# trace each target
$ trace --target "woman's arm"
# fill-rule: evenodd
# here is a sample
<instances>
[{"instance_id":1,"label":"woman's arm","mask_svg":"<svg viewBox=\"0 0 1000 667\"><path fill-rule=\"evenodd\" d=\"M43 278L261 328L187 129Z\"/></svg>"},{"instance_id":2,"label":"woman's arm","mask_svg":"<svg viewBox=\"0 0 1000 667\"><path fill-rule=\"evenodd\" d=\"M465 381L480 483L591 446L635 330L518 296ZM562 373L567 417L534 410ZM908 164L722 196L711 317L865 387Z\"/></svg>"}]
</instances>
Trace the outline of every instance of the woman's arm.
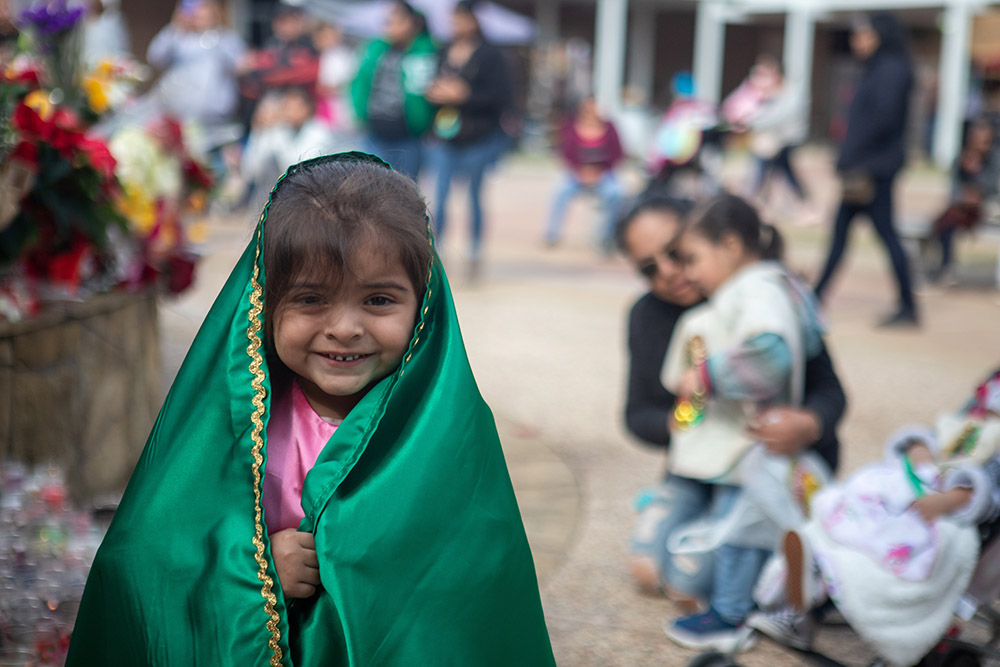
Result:
<instances>
[{"instance_id":1,"label":"woman's arm","mask_svg":"<svg viewBox=\"0 0 1000 667\"><path fill-rule=\"evenodd\" d=\"M625 412L626 426L631 433L648 444L660 448L667 448L670 443L669 421L676 397L664 388L660 381L659 370L662 366L667 343L672 332L672 327L666 330L659 326L655 327L643 317L643 302L639 301L633 309L629 321L629 374Z\"/></svg>"},{"instance_id":2,"label":"woman's arm","mask_svg":"<svg viewBox=\"0 0 1000 667\"><path fill-rule=\"evenodd\" d=\"M808 361L805 368L805 378L803 408L816 416L819 428L819 435L807 444L831 464L831 468L835 470L839 461L839 443L836 430L846 410L847 400L827 349L824 344L819 354Z\"/></svg>"},{"instance_id":3,"label":"woman's arm","mask_svg":"<svg viewBox=\"0 0 1000 667\"><path fill-rule=\"evenodd\" d=\"M147 51L147 62L151 65L159 69L165 69L173 62L173 54L179 34L178 29L172 22L159 31L150 44Z\"/></svg>"}]
</instances>

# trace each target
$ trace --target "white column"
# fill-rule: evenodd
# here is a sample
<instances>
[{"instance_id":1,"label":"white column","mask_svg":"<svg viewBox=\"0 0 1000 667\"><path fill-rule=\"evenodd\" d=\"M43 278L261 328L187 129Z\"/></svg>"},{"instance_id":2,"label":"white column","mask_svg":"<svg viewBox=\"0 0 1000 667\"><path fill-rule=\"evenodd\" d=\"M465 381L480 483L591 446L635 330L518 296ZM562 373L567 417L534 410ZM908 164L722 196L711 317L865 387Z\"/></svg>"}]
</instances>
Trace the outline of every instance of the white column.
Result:
<instances>
[{"instance_id":1,"label":"white column","mask_svg":"<svg viewBox=\"0 0 1000 667\"><path fill-rule=\"evenodd\" d=\"M252 16L251 15L252 10L250 0L234 0L229 3L229 17L230 25L248 41L250 37Z\"/></svg>"},{"instance_id":2,"label":"white column","mask_svg":"<svg viewBox=\"0 0 1000 667\"><path fill-rule=\"evenodd\" d=\"M936 163L942 167L949 167L960 150L961 133L966 107L970 61L971 11L967 4L959 0L944 10L942 29L942 44L939 68L937 111L933 145L933 155Z\"/></svg>"},{"instance_id":3,"label":"white column","mask_svg":"<svg viewBox=\"0 0 1000 667\"><path fill-rule=\"evenodd\" d=\"M629 60L628 83L629 87L641 92L647 102L653 98L655 58L656 11L654 5L633 5L629 31Z\"/></svg>"},{"instance_id":4,"label":"white column","mask_svg":"<svg viewBox=\"0 0 1000 667\"><path fill-rule=\"evenodd\" d=\"M559 36L559 0L536 0L535 11L535 18L538 28L536 46L549 44L558 40Z\"/></svg>"},{"instance_id":5,"label":"white column","mask_svg":"<svg viewBox=\"0 0 1000 667\"><path fill-rule=\"evenodd\" d=\"M725 32L724 8L721 2L714 0L700 0L696 16L693 70L697 98L716 104L720 101Z\"/></svg>"},{"instance_id":6,"label":"white column","mask_svg":"<svg viewBox=\"0 0 1000 667\"><path fill-rule=\"evenodd\" d=\"M783 49L783 65L786 81L797 89L804 100L812 100L812 84L811 80L814 52L815 17L809 8L796 7L786 14ZM808 124L809 114L806 110L806 120Z\"/></svg>"},{"instance_id":7,"label":"white column","mask_svg":"<svg viewBox=\"0 0 1000 667\"><path fill-rule=\"evenodd\" d=\"M596 16L594 74L594 84L595 96L599 107L612 117L617 118L621 105L621 94L624 70L628 0L598 0Z\"/></svg>"}]
</instances>

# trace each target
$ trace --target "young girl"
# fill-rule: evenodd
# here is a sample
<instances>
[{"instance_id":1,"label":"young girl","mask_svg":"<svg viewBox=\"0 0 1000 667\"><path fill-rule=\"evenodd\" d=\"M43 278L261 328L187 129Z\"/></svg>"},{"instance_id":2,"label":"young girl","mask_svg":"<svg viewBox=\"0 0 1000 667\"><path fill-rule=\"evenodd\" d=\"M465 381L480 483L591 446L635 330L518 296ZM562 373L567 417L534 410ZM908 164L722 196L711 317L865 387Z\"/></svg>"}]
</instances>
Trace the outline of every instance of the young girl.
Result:
<instances>
[{"instance_id":1,"label":"young girl","mask_svg":"<svg viewBox=\"0 0 1000 667\"><path fill-rule=\"evenodd\" d=\"M753 208L738 197L726 194L713 199L680 237L676 250L685 267L685 275L709 301L684 313L668 349L662 379L666 388L679 397L671 422L671 473L702 489L707 520L702 526L681 528L668 538L668 548L679 552L714 549L714 578L707 612L678 620L666 630L671 639L689 647L731 650L749 633L742 624L753 605L752 588L768 550L777 543L778 532L773 523L795 526L802 518L790 490L801 505L823 476L823 465L812 459L794 467L787 458L768 455L759 449L748 455L752 442L746 434L751 416L770 403L795 405L801 402L805 361L822 350L822 329L811 294L779 264L782 242L775 228L761 222Z\"/></svg>"},{"instance_id":2,"label":"young girl","mask_svg":"<svg viewBox=\"0 0 1000 667\"><path fill-rule=\"evenodd\" d=\"M90 574L67 664L368 665L554 665L541 610L534 570L491 413L479 394L467 360L446 278L429 239L424 203L414 183L371 156L352 152L294 164L274 188L255 235L209 313L171 389Z\"/></svg>"},{"instance_id":3,"label":"young girl","mask_svg":"<svg viewBox=\"0 0 1000 667\"><path fill-rule=\"evenodd\" d=\"M887 660L898 665L915 664L946 632L974 570L980 546L995 537L1000 524L1000 376L998 370L977 388L968 404L958 412L939 416L934 429L907 427L888 441L884 460L864 466L845 480L816 494L809 523L783 537L783 555L770 564L757 589L757 600L766 607L786 602L800 615L792 618L781 612L756 616L753 625L764 633L786 642L795 636L779 626L794 627L803 641L812 639L812 622L805 612L825 601L828 593L851 626ZM991 603L997 580L995 571L991 579L967 587L979 599L963 605L973 612L980 603ZM782 601L782 584L788 586Z\"/></svg>"}]
</instances>

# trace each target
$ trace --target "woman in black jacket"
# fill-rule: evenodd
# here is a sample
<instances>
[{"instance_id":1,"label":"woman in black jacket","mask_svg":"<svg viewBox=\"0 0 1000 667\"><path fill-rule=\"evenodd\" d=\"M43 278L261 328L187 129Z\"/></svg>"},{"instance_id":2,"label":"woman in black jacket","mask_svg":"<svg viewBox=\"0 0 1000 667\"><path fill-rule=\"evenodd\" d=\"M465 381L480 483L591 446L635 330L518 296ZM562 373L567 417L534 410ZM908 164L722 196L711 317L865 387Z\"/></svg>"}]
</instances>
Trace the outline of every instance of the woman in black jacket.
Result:
<instances>
[{"instance_id":1,"label":"woman in black jacket","mask_svg":"<svg viewBox=\"0 0 1000 667\"><path fill-rule=\"evenodd\" d=\"M890 258L899 288L899 302L897 310L882 322L883 326L916 325L918 321L907 258L894 227L892 193L894 181L904 162L906 121L913 82L913 73L907 51L905 31L892 14L875 14L867 21L856 25L851 34L851 48L864 65L849 112L847 130L836 166L844 185L843 197L836 217L829 253L824 270L815 288L816 294L822 299L844 253L850 224L858 213L868 213Z\"/></svg>"},{"instance_id":2,"label":"woman in black jacket","mask_svg":"<svg viewBox=\"0 0 1000 667\"><path fill-rule=\"evenodd\" d=\"M484 176L488 167L498 159L505 146L507 136L501 126L502 115L512 104L512 87L506 61L497 47L485 40L474 10L476 3L470 0L463 0L455 6L453 17L454 39L441 53L438 75L425 92L427 100L440 107L434 120L433 132L441 142L435 200L434 233L440 244L446 228L447 200L452 180L457 177L466 177L469 185L471 227L470 274L477 275L481 253L481 241L484 227L481 194Z\"/></svg>"}]
</instances>

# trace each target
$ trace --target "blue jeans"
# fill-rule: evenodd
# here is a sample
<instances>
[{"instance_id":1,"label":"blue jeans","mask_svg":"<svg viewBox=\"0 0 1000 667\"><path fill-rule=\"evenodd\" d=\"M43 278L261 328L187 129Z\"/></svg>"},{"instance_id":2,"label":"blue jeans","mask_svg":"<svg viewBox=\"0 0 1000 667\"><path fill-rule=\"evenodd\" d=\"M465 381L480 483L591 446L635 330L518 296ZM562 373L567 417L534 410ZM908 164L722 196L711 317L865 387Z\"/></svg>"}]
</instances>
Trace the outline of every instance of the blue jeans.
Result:
<instances>
[{"instance_id":1,"label":"blue jeans","mask_svg":"<svg viewBox=\"0 0 1000 667\"><path fill-rule=\"evenodd\" d=\"M481 139L465 144L458 145L446 142L441 145L436 157L438 170L435 199L435 212L433 224L436 239L439 244L443 238L447 225L446 214L448 197L452 181L458 177L464 177L468 180L471 224L471 258L475 260L480 257L484 224L481 198L483 181L487 168L498 160L503 149L505 136L499 129L497 132Z\"/></svg>"},{"instance_id":2,"label":"blue jeans","mask_svg":"<svg viewBox=\"0 0 1000 667\"><path fill-rule=\"evenodd\" d=\"M418 182L423 159L421 142L420 138L385 139L369 134L366 141L366 150L390 164L394 170L405 175Z\"/></svg>"},{"instance_id":3,"label":"blue jeans","mask_svg":"<svg viewBox=\"0 0 1000 667\"><path fill-rule=\"evenodd\" d=\"M606 245L612 240L619 206L622 196L622 189L613 171L608 170L604 173L595 185L584 185L573 171L568 173L556 195L546 229L546 240L553 244L559 240L567 206L574 197L586 192L592 192L597 195L604 213L604 221L599 233L599 242Z\"/></svg>"},{"instance_id":4,"label":"blue jeans","mask_svg":"<svg viewBox=\"0 0 1000 667\"><path fill-rule=\"evenodd\" d=\"M752 594L756 580L769 554L769 550L725 544L709 554L671 554L667 548L667 542L674 531L693 520L704 516L719 520L731 510L743 491L737 486L715 485L671 474L658 487L647 492L631 541L630 550L632 554L652 557L660 566L661 579L666 586L685 594L706 599L725 621L735 624L741 624L754 606Z\"/></svg>"}]
</instances>

